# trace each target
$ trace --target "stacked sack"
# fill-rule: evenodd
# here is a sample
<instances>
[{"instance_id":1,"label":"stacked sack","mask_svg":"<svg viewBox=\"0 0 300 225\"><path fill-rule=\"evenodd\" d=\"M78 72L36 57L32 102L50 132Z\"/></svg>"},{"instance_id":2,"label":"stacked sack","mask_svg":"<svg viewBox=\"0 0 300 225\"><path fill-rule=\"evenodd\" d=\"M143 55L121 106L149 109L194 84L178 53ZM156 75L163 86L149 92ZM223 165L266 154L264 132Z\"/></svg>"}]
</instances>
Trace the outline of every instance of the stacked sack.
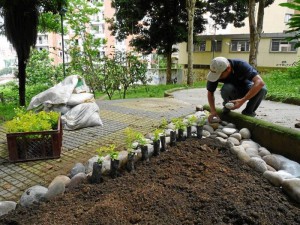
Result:
<instances>
[{"instance_id":1,"label":"stacked sack","mask_svg":"<svg viewBox=\"0 0 300 225\"><path fill-rule=\"evenodd\" d=\"M40 107L43 111L56 111L62 114L61 120L62 118L63 129L68 130L73 130L87 127L96 126L103 126L102 121L100 117L98 105L95 102L94 95L90 91L83 78L77 75L73 75L67 77L61 82L54 86L44 91L33 97L27 109L29 110Z\"/></svg>"}]
</instances>

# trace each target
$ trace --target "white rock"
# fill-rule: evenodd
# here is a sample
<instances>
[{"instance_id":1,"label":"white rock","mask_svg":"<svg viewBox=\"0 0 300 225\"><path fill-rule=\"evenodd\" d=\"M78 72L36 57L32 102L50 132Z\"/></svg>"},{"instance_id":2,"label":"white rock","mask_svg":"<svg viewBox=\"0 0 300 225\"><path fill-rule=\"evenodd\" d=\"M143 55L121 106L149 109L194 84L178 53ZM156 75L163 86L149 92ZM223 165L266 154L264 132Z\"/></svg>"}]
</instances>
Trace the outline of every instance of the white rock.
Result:
<instances>
[{"instance_id":1,"label":"white rock","mask_svg":"<svg viewBox=\"0 0 300 225\"><path fill-rule=\"evenodd\" d=\"M221 137L216 137L216 138L220 143L225 144L226 144L227 140Z\"/></svg>"},{"instance_id":2,"label":"white rock","mask_svg":"<svg viewBox=\"0 0 300 225\"><path fill-rule=\"evenodd\" d=\"M278 173L270 171L266 171L263 173L263 177L264 177L273 185L277 187L280 187L282 183L283 179Z\"/></svg>"},{"instance_id":3,"label":"white rock","mask_svg":"<svg viewBox=\"0 0 300 225\"><path fill-rule=\"evenodd\" d=\"M34 185L36 186L31 187L26 190L25 191L22 195L20 199L20 205L27 207L31 205L40 201L40 200L45 197L43 196L47 193L48 189L47 188L39 185Z\"/></svg>"},{"instance_id":4,"label":"white rock","mask_svg":"<svg viewBox=\"0 0 300 225\"><path fill-rule=\"evenodd\" d=\"M118 157L119 162L120 160L120 165L121 167L125 165L127 161L128 152L126 151L120 151Z\"/></svg>"},{"instance_id":5,"label":"white rock","mask_svg":"<svg viewBox=\"0 0 300 225\"><path fill-rule=\"evenodd\" d=\"M300 203L300 179L298 178L294 178L292 179L287 179L282 182L283 191L284 190L285 190L289 196L297 202Z\"/></svg>"},{"instance_id":6,"label":"white rock","mask_svg":"<svg viewBox=\"0 0 300 225\"><path fill-rule=\"evenodd\" d=\"M242 139L241 144L245 149L250 148L254 148L258 150L259 146L257 143L251 140L243 140Z\"/></svg>"},{"instance_id":7,"label":"white rock","mask_svg":"<svg viewBox=\"0 0 300 225\"><path fill-rule=\"evenodd\" d=\"M258 153L261 157L272 154L266 149L267 148L261 147L257 150L259 151Z\"/></svg>"},{"instance_id":8,"label":"white rock","mask_svg":"<svg viewBox=\"0 0 300 225\"><path fill-rule=\"evenodd\" d=\"M196 111L194 115L198 118L202 117L206 117L206 115L205 111L197 111L197 113Z\"/></svg>"},{"instance_id":9,"label":"white rock","mask_svg":"<svg viewBox=\"0 0 300 225\"><path fill-rule=\"evenodd\" d=\"M234 128L230 128L226 127L222 129L222 133L223 132L228 135L230 135L238 131Z\"/></svg>"},{"instance_id":10,"label":"white rock","mask_svg":"<svg viewBox=\"0 0 300 225\"><path fill-rule=\"evenodd\" d=\"M267 155L263 157L262 158L267 164L271 166L276 170L280 170L281 168L281 162L279 158L273 155Z\"/></svg>"},{"instance_id":11,"label":"white rock","mask_svg":"<svg viewBox=\"0 0 300 225\"><path fill-rule=\"evenodd\" d=\"M274 168L267 164L267 167L268 171L276 172L276 170Z\"/></svg>"},{"instance_id":12,"label":"white rock","mask_svg":"<svg viewBox=\"0 0 300 225\"><path fill-rule=\"evenodd\" d=\"M98 161L99 157L97 154L96 156L94 156L88 160L87 164L86 165L86 173L88 173L92 171L93 167L93 163Z\"/></svg>"},{"instance_id":13,"label":"white rock","mask_svg":"<svg viewBox=\"0 0 300 225\"><path fill-rule=\"evenodd\" d=\"M299 163L296 162L286 158L286 157L280 155L274 154L272 154L276 157L281 161L281 170L284 170L291 174L295 177L300 177L300 167Z\"/></svg>"},{"instance_id":14,"label":"white rock","mask_svg":"<svg viewBox=\"0 0 300 225\"><path fill-rule=\"evenodd\" d=\"M211 135L210 132L209 132L205 130L202 131L202 136L205 137L209 137Z\"/></svg>"},{"instance_id":15,"label":"white rock","mask_svg":"<svg viewBox=\"0 0 300 225\"><path fill-rule=\"evenodd\" d=\"M231 134L230 137L233 137L240 141L241 141L242 138L240 133L233 133L235 134Z\"/></svg>"},{"instance_id":16,"label":"white rock","mask_svg":"<svg viewBox=\"0 0 300 225\"><path fill-rule=\"evenodd\" d=\"M248 128L242 128L239 132L241 135L243 139L250 139L251 138L251 134Z\"/></svg>"},{"instance_id":17,"label":"white rock","mask_svg":"<svg viewBox=\"0 0 300 225\"><path fill-rule=\"evenodd\" d=\"M167 129L174 130L175 130L175 124L171 122L171 124L170 122L167 126Z\"/></svg>"},{"instance_id":18,"label":"white rock","mask_svg":"<svg viewBox=\"0 0 300 225\"><path fill-rule=\"evenodd\" d=\"M232 123L227 123L227 125L224 125L228 128L236 128L236 125Z\"/></svg>"},{"instance_id":19,"label":"white rock","mask_svg":"<svg viewBox=\"0 0 300 225\"><path fill-rule=\"evenodd\" d=\"M44 198L49 200L57 196L62 195L64 194L65 190L65 185L63 181L57 179L56 181L52 183L52 184L49 189L48 187L48 191L45 195Z\"/></svg>"},{"instance_id":20,"label":"white rock","mask_svg":"<svg viewBox=\"0 0 300 225\"><path fill-rule=\"evenodd\" d=\"M213 133L214 131L213 127L212 127L209 125L204 125L203 128L203 130L205 130L209 132L209 133Z\"/></svg>"},{"instance_id":21,"label":"white rock","mask_svg":"<svg viewBox=\"0 0 300 225\"><path fill-rule=\"evenodd\" d=\"M248 154L247 154L243 148L241 148L241 149L237 154L238 159L245 163L246 163L251 159Z\"/></svg>"},{"instance_id":22,"label":"white rock","mask_svg":"<svg viewBox=\"0 0 300 225\"><path fill-rule=\"evenodd\" d=\"M228 109L232 109L234 107L234 103L232 102L227 102L225 105L226 108Z\"/></svg>"},{"instance_id":23,"label":"white rock","mask_svg":"<svg viewBox=\"0 0 300 225\"><path fill-rule=\"evenodd\" d=\"M71 178L70 184L68 186L69 189L71 189L78 186L79 184L84 183L87 181L87 175L84 173L79 173L77 174Z\"/></svg>"},{"instance_id":24,"label":"white rock","mask_svg":"<svg viewBox=\"0 0 300 225\"><path fill-rule=\"evenodd\" d=\"M246 153L252 158L253 157L259 157L260 159L260 156L258 154L258 150L255 148L250 148L252 147L245 149Z\"/></svg>"},{"instance_id":25,"label":"white rock","mask_svg":"<svg viewBox=\"0 0 300 225\"><path fill-rule=\"evenodd\" d=\"M266 171L267 171L267 165L264 160L261 160L263 159L256 157L254 157L250 159L247 164L252 168L257 171L263 173Z\"/></svg>"},{"instance_id":26,"label":"white rock","mask_svg":"<svg viewBox=\"0 0 300 225\"><path fill-rule=\"evenodd\" d=\"M0 201L0 218L3 214L4 215L8 213L13 210L15 210L17 203L12 201Z\"/></svg>"},{"instance_id":27,"label":"white rock","mask_svg":"<svg viewBox=\"0 0 300 225\"><path fill-rule=\"evenodd\" d=\"M81 163L76 163L75 165L71 170L70 174L70 178L71 178L77 174L80 173L85 173L85 166Z\"/></svg>"},{"instance_id":28,"label":"white rock","mask_svg":"<svg viewBox=\"0 0 300 225\"><path fill-rule=\"evenodd\" d=\"M233 137L229 137L227 140L227 141L232 143L233 145L237 146L241 145L240 144L239 140Z\"/></svg>"},{"instance_id":29,"label":"white rock","mask_svg":"<svg viewBox=\"0 0 300 225\"><path fill-rule=\"evenodd\" d=\"M217 136L221 137L225 139L229 138L227 137L229 136L222 132L216 132Z\"/></svg>"},{"instance_id":30,"label":"white rock","mask_svg":"<svg viewBox=\"0 0 300 225\"><path fill-rule=\"evenodd\" d=\"M51 189L51 186L55 184L57 182L62 182L66 188L69 184L71 179L67 176L63 175L59 175L55 177L50 184L49 183L48 189Z\"/></svg>"},{"instance_id":31,"label":"white rock","mask_svg":"<svg viewBox=\"0 0 300 225\"><path fill-rule=\"evenodd\" d=\"M245 151L243 147L241 146L234 146L230 148L231 153L235 155L239 154L237 153L241 151Z\"/></svg>"}]
</instances>

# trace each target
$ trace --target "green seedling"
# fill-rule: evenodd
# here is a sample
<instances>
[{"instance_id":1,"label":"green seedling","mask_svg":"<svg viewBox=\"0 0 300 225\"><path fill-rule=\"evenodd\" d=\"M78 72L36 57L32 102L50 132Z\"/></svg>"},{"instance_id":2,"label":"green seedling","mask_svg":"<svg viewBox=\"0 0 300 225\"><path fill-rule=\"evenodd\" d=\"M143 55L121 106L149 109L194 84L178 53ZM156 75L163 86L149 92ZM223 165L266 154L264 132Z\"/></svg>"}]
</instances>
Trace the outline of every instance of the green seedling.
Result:
<instances>
[{"instance_id":1,"label":"green seedling","mask_svg":"<svg viewBox=\"0 0 300 225\"><path fill-rule=\"evenodd\" d=\"M163 118L159 127L164 130L166 129L168 125L168 121L164 118Z\"/></svg>"},{"instance_id":2,"label":"green seedling","mask_svg":"<svg viewBox=\"0 0 300 225\"><path fill-rule=\"evenodd\" d=\"M197 119L197 125L199 126L203 126L205 123L207 118L205 117L201 117Z\"/></svg>"},{"instance_id":3,"label":"green seedling","mask_svg":"<svg viewBox=\"0 0 300 225\"><path fill-rule=\"evenodd\" d=\"M164 132L160 129L156 129L154 132L154 141L156 141L160 139L160 135Z\"/></svg>"},{"instance_id":4,"label":"green seedling","mask_svg":"<svg viewBox=\"0 0 300 225\"><path fill-rule=\"evenodd\" d=\"M197 117L194 115L190 116L187 120L187 126L191 126L196 123L197 123Z\"/></svg>"},{"instance_id":5,"label":"green seedling","mask_svg":"<svg viewBox=\"0 0 300 225\"><path fill-rule=\"evenodd\" d=\"M175 128L176 129L183 129L181 130L185 129L186 125L184 123L182 118L176 118L172 119L173 124L174 122Z\"/></svg>"},{"instance_id":6,"label":"green seedling","mask_svg":"<svg viewBox=\"0 0 300 225\"><path fill-rule=\"evenodd\" d=\"M109 144L111 145L102 146L98 149L95 151L97 152L99 157L98 161L99 163L99 160L103 160L101 158L103 154L104 153L108 152L111 158L111 159L115 159L118 158L119 153L116 151L116 147L115 144Z\"/></svg>"}]
</instances>

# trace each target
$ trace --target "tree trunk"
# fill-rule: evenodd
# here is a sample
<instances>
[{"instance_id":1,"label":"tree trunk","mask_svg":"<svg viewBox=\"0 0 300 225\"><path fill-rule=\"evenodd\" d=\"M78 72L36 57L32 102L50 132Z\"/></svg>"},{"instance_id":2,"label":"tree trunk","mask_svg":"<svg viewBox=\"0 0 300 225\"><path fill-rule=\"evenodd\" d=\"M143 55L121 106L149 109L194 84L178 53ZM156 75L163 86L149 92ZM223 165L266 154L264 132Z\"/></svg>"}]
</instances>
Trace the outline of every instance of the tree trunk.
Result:
<instances>
[{"instance_id":1,"label":"tree trunk","mask_svg":"<svg viewBox=\"0 0 300 225\"><path fill-rule=\"evenodd\" d=\"M187 4L188 22L188 64L187 81L187 85L189 86L193 85L193 35L194 21L195 5L196 1L194 0L187 0Z\"/></svg>"},{"instance_id":2,"label":"tree trunk","mask_svg":"<svg viewBox=\"0 0 300 225\"><path fill-rule=\"evenodd\" d=\"M263 27L264 10L265 4L265 0L260 0L259 2L259 6L257 16L257 23L256 25L255 12L255 4L256 6L255 0L249 0L249 17L250 37L250 45L249 62L252 66L256 68L257 66L257 61L258 49L260 41L262 31Z\"/></svg>"},{"instance_id":3,"label":"tree trunk","mask_svg":"<svg viewBox=\"0 0 300 225\"><path fill-rule=\"evenodd\" d=\"M172 57L172 52L170 51L171 52L166 55L167 61L166 76L167 79L166 80L167 84L171 84L172 83L171 74L172 60L171 55Z\"/></svg>"},{"instance_id":4,"label":"tree trunk","mask_svg":"<svg viewBox=\"0 0 300 225\"><path fill-rule=\"evenodd\" d=\"M26 102L25 93L26 95L26 73L25 71L26 67L26 63L23 57L18 57L18 71L19 89L19 105L21 106L25 106Z\"/></svg>"}]
</instances>

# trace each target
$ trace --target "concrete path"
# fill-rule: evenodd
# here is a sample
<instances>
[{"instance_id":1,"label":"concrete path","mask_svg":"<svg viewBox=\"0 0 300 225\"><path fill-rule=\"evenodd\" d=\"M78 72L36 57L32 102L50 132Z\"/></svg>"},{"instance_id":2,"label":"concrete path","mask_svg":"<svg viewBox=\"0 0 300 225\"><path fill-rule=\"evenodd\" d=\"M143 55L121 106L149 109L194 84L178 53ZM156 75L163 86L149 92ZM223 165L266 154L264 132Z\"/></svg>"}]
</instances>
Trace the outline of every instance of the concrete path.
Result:
<instances>
[{"instance_id":1,"label":"concrete path","mask_svg":"<svg viewBox=\"0 0 300 225\"><path fill-rule=\"evenodd\" d=\"M285 127L295 130L300 132L300 128L295 128L295 123L300 123L300 106L270 101L268 100L263 100L260 106L256 112L257 114L256 118L276 124ZM177 91L172 93L172 94L175 99L187 102L194 106L199 105L208 105L207 96L207 92L205 88L198 88L196 89L189 89ZM220 96L220 91L216 91L215 94L216 107L223 108L221 94ZM235 110L240 113L244 108L244 106L242 108Z\"/></svg>"}]
</instances>

